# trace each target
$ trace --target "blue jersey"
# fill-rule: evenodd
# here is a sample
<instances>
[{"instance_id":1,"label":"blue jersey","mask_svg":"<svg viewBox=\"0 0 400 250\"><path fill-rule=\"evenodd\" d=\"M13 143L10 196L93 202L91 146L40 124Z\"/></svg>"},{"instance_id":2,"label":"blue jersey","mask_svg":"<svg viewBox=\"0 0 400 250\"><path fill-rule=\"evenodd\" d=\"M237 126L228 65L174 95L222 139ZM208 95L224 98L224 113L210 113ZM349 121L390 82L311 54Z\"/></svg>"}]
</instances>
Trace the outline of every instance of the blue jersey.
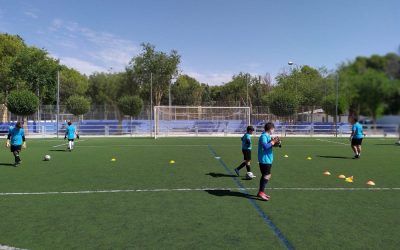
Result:
<instances>
[{"instance_id":1,"label":"blue jersey","mask_svg":"<svg viewBox=\"0 0 400 250\"><path fill-rule=\"evenodd\" d=\"M75 133L76 129L74 125L69 125L68 127L67 125L66 131L65 133L68 139L75 139Z\"/></svg>"},{"instance_id":2,"label":"blue jersey","mask_svg":"<svg viewBox=\"0 0 400 250\"><path fill-rule=\"evenodd\" d=\"M15 127L10 127L9 130L10 141L11 145L15 146L19 146L23 144L23 139L25 135L24 133L24 129L22 128L19 129Z\"/></svg>"},{"instance_id":3,"label":"blue jersey","mask_svg":"<svg viewBox=\"0 0 400 250\"><path fill-rule=\"evenodd\" d=\"M251 134L247 133L245 133L241 139L242 141L242 150L251 150L252 148Z\"/></svg>"},{"instance_id":4,"label":"blue jersey","mask_svg":"<svg viewBox=\"0 0 400 250\"><path fill-rule=\"evenodd\" d=\"M273 160L273 154L272 145L270 144L272 139L270 134L263 132L260 137L259 139L258 150L258 159L259 163L266 164L272 164ZM264 148L263 144L269 144L267 149Z\"/></svg>"},{"instance_id":5,"label":"blue jersey","mask_svg":"<svg viewBox=\"0 0 400 250\"><path fill-rule=\"evenodd\" d=\"M363 137L363 129L361 124L357 122L356 123L352 125L353 138L356 139L362 139Z\"/></svg>"}]
</instances>

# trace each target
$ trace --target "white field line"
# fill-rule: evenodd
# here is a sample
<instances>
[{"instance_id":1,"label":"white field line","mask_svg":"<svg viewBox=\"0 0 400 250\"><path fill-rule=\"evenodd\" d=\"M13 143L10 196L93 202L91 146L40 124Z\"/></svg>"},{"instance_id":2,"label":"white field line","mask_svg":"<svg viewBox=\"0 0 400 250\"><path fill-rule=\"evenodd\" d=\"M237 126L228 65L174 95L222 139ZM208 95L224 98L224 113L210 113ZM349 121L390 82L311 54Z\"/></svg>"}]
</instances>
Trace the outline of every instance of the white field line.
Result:
<instances>
[{"instance_id":1,"label":"white field line","mask_svg":"<svg viewBox=\"0 0 400 250\"><path fill-rule=\"evenodd\" d=\"M148 145L128 144L114 144L110 145L82 145L76 146L80 148L86 147L84 148L91 148L112 147L208 147L208 145L204 144L205 145L197 144L199 145L193 144L194 145L186 144L173 144L153 145ZM326 147L339 146L343 146L341 145L317 145L319 146L313 145L284 145L284 147ZM212 146L221 147L233 147L238 148L238 146L236 145L214 145Z\"/></svg>"},{"instance_id":2,"label":"white field line","mask_svg":"<svg viewBox=\"0 0 400 250\"><path fill-rule=\"evenodd\" d=\"M85 194L108 193L121 193L160 192L182 192L205 191L226 191L239 190L237 191L246 190L257 190L257 188L195 188L179 188L175 189L139 189L105 190L88 190L78 191L40 192L6 192L0 193L0 196L12 196L35 195L52 195L75 194ZM400 191L400 187L362 188L335 188L313 187L308 188L306 187L274 187L270 188L267 188L267 190L271 190L306 191Z\"/></svg>"},{"instance_id":3,"label":"white field line","mask_svg":"<svg viewBox=\"0 0 400 250\"><path fill-rule=\"evenodd\" d=\"M332 143L337 144L349 146L351 144L348 143L338 142L330 140L324 139L315 139L319 141Z\"/></svg>"},{"instance_id":4,"label":"white field line","mask_svg":"<svg viewBox=\"0 0 400 250\"><path fill-rule=\"evenodd\" d=\"M68 145L68 143L65 143L61 144L53 146L53 148L55 148L63 146ZM74 141L77 142L82 142L86 140L80 140L78 141Z\"/></svg>"},{"instance_id":5,"label":"white field line","mask_svg":"<svg viewBox=\"0 0 400 250\"><path fill-rule=\"evenodd\" d=\"M24 249L13 247L5 245L1 245L0 243L0 250L24 250Z\"/></svg>"}]
</instances>

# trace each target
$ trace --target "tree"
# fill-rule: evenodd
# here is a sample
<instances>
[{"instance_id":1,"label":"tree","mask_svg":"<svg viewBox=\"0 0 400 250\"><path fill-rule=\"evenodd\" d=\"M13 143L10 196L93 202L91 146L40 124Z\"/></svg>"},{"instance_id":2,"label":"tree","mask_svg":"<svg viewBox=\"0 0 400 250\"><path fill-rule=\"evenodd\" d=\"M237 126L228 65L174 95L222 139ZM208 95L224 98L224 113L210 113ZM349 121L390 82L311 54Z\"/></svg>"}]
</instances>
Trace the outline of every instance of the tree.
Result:
<instances>
[{"instance_id":1,"label":"tree","mask_svg":"<svg viewBox=\"0 0 400 250\"><path fill-rule=\"evenodd\" d=\"M27 116L34 114L37 110L39 105L39 100L37 96L35 94L28 90L20 90L18 91L12 91L8 96L6 105L10 112L19 116L22 116L24 121L24 126L27 131L27 125L26 120Z\"/></svg>"},{"instance_id":2,"label":"tree","mask_svg":"<svg viewBox=\"0 0 400 250\"><path fill-rule=\"evenodd\" d=\"M177 78L177 80L171 87L171 91L173 98L173 105L178 105L201 106L202 100L203 86L195 79L187 75L182 75Z\"/></svg>"},{"instance_id":3,"label":"tree","mask_svg":"<svg viewBox=\"0 0 400 250\"><path fill-rule=\"evenodd\" d=\"M72 113L73 115L78 116L85 114L89 111L90 107L90 102L84 97L83 96L73 95L68 98L66 102L68 112Z\"/></svg>"},{"instance_id":4,"label":"tree","mask_svg":"<svg viewBox=\"0 0 400 250\"><path fill-rule=\"evenodd\" d=\"M332 94L329 95L324 97L322 101L322 108L326 114L331 116L334 117L334 121L337 122L336 111L336 95ZM348 105L345 98L343 96L339 96L338 101L338 114L339 116L344 114L347 110L348 109Z\"/></svg>"},{"instance_id":5,"label":"tree","mask_svg":"<svg viewBox=\"0 0 400 250\"><path fill-rule=\"evenodd\" d=\"M178 75L178 66L180 62L180 57L177 52L178 51L173 50L168 54L155 50L155 46L147 43L148 44L142 44L142 53L132 59L126 71L133 70L133 75L135 78L135 82L141 85L143 92L150 93L150 82L152 76L153 88L153 97L156 105L160 105L163 97L167 92L172 78ZM146 96L150 96L148 93Z\"/></svg>"},{"instance_id":6,"label":"tree","mask_svg":"<svg viewBox=\"0 0 400 250\"><path fill-rule=\"evenodd\" d=\"M83 96L86 92L88 88L88 80L86 76L80 73L74 69L70 69L64 66L63 66L61 71L60 72L60 97L61 103L63 103L71 96L75 95L79 95Z\"/></svg>"},{"instance_id":7,"label":"tree","mask_svg":"<svg viewBox=\"0 0 400 250\"><path fill-rule=\"evenodd\" d=\"M264 97L264 103L268 106L270 107L271 113L279 117L282 117L287 118L292 115L294 115L298 107L298 101L295 96L294 94L285 92L281 89L277 88L272 92Z\"/></svg>"},{"instance_id":8,"label":"tree","mask_svg":"<svg viewBox=\"0 0 400 250\"><path fill-rule=\"evenodd\" d=\"M143 102L141 98L137 96L122 96L118 101L118 107L121 113L122 113L131 117L135 117L139 115L143 108Z\"/></svg>"},{"instance_id":9,"label":"tree","mask_svg":"<svg viewBox=\"0 0 400 250\"><path fill-rule=\"evenodd\" d=\"M38 96L42 104L54 104L56 100L56 79L57 71L60 68L58 62L54 59L48 56L47 51L33 47L25 47L16 54L11 66L12 84L15 88L28 88Z\"/></svg>"}]
</instances>

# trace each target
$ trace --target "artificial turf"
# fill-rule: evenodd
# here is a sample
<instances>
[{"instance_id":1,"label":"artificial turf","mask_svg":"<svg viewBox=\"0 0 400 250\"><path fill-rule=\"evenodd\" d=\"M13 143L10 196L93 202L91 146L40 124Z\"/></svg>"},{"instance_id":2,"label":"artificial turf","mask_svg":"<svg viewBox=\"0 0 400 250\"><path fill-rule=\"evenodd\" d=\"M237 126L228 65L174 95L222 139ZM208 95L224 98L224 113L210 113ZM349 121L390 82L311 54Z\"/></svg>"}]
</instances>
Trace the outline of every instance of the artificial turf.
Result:
<instances>
[{"instance_id":1,"label":"artificial turf","mask_svg":"<svg viewBox=\"0 0 400 250\"><path fill-rule=\"evenodd\" d=\"M242 161L239 138L166 138L157 140L142 138L84 138L77 142L74 152L65 152L64 140L28 140L28 148L21 153L23 162L18 168L11 167L12 155L5 149L0 151L0 244L29 249L263 249L286 249L285 245L256 210L258 206L295 249L397 249L400 244L400 188L399 180L400 146L394 146L394 139L365 139L362 158L358 160L351 159L352 154L346 139L284 138L283 148L274 148L275 160L272 170L273 176L267 191L272 197L271 201L264 202L254 198L259 179L248 181L243 179L245 172L235 180L231 170ZM128 192L104 193L42 193L47 192L75 192L97 190L132 190ZM253 151L252 171L259 177L256 157L257 147ZM376 183L375 188L392 188L385 190L367 190L366 182L371 179ZM354 176L354 183L347 183L337 178L339 174ZM45 154L51 155L51 161L42 161ZM340 190L318 190L318 188L345 188ZM322 174L326 169L333 174L327 177ZM247 190L239 190L238 186L245 186ZM173 189L199 189L182 191ZM17 194L38 192L42 194ZM312 190L305 190L300 188L316 188ZM278 188L299 188L294 190Z\"/></svg>"}]
</instances>

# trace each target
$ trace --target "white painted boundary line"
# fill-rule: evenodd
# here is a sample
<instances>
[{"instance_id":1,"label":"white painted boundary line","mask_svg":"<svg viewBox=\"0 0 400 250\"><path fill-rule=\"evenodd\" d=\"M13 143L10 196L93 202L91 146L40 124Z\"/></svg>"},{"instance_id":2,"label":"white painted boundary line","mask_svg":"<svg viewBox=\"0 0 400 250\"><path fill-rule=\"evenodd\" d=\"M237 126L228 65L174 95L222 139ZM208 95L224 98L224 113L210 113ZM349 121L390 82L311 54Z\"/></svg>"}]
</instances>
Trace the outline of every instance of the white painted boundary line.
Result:
<instances>
[{"instance_id":1,"label":"white painted boundary line","mask_svg":"<svg viewBox=\"0 0 400 250\"><path fill-rule=\"evenodd\" d=\"M325 139L315 139L319 141L333 143L343 145L349 146L351 144L347 143L338 142L334 141Z\"/></svg>"},{"instance_id":2,"label":"white painted boundary line","mask_svg":"<svg viewBox=\"0 0 400 250\"><path fill-rule=\"evenodd\" d=\"M27 249L23 249L9 246L3 245L0 244L0 250L25 250Z\"/></svg>"},{"instance_id":3,"label":"white painted boundary line","mask_svg":"<svg viewBox=\"0 0 400 250\"><path fill-rule=\"evenodd\" d=\"M61 144L53 146L53 148L55 148L68 145L68 143L64 143L62 144ZM74 141L77 142L82 142L86 140L80 140L78 141Z\"/></svg>"},{"instance_id":4,"label":"white painted boundary line","mask_svg":"<svg viewBox=\"0 0 400 250\"><path fill-rule=\"evenodd\" d=\"M205 191L220 191L243 190L257 190L257 188L244 188L246 189L238 188L179 188L175 189L137 189L115 190L94 190L72 191L46 192L18 192L0 193L0 196L12 196L35 195L51 195L74 194L85 194L108 193L118 193L151 192L182 192ZM266 188L269 190L278 190L301 191L400 191L400 187L393 187L371 188L328 188L318 187L314 188L300 187L273 187L271 188Z\"/></svg>"}]
</instances>

